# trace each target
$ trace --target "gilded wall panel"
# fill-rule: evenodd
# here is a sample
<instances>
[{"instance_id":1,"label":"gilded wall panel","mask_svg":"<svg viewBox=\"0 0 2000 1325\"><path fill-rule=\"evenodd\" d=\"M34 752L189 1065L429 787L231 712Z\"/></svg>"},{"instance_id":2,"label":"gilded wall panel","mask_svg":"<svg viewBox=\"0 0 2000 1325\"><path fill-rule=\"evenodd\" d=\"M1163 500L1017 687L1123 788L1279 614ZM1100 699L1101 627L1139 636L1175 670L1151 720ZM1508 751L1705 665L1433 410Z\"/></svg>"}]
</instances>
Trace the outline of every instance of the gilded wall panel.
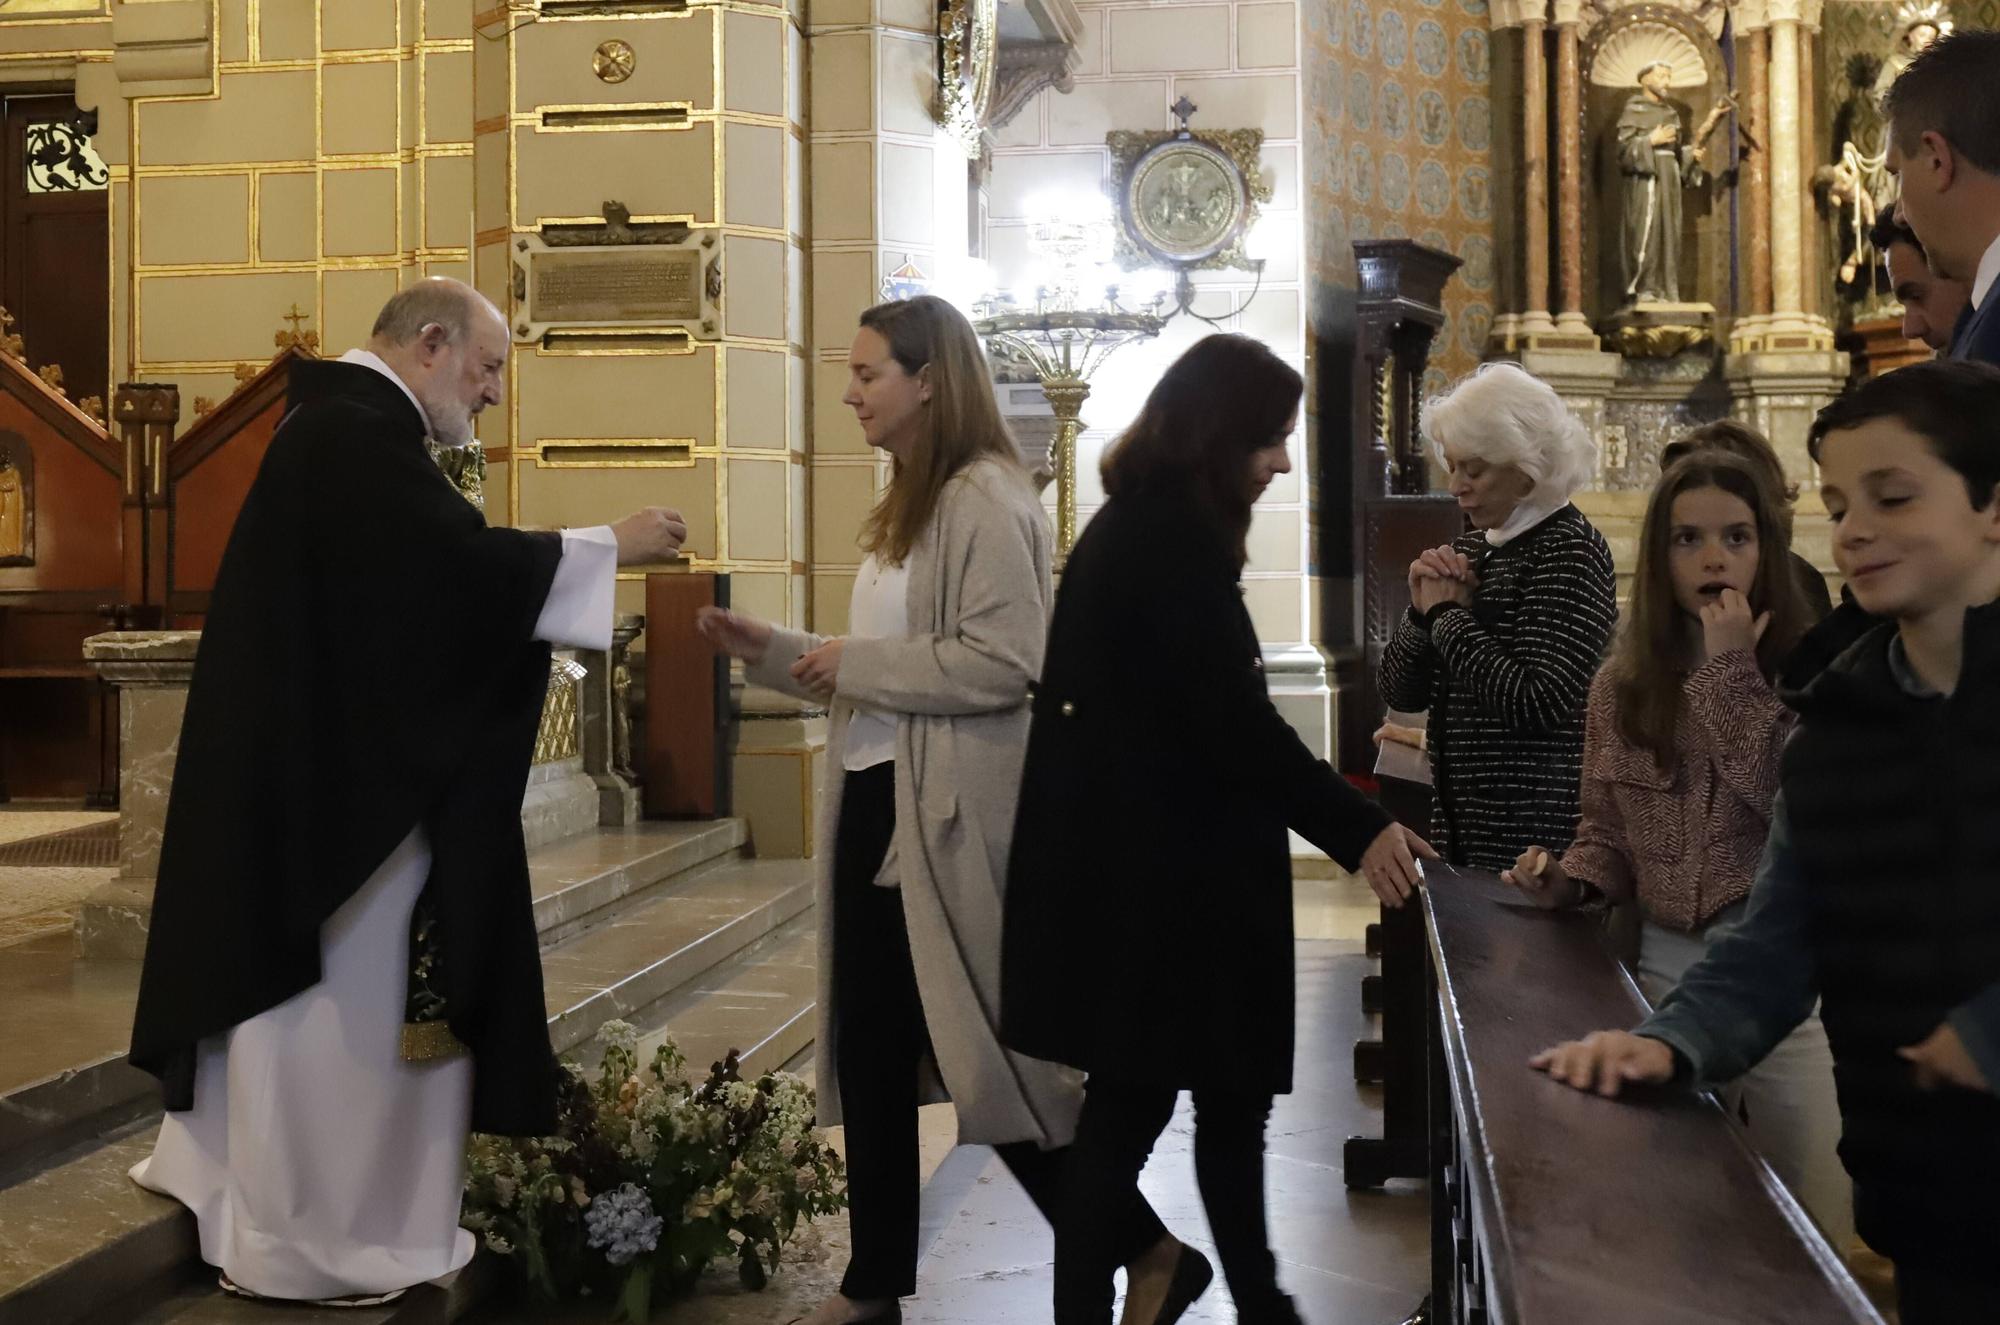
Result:
<instances>
[{"instance_id":1,"label":"gilded wall panel","mask_svg":"<svg viewBox=\"0 0 2000 1325\"><path fill-rule=\"evenodd\" d=\"M730 458L727 462L728 541L724 554L733 561L783 561L789 558L786 514L789 466L784 460Z\"/></svg>"},{"instance_id":2,"label":"gilded wall panel","mask_svg":"<svg viewBox=\"0 0 2000 1325\"><path fill-rule=\"evenodd\" d=\"M473 52L453 51L424 52L418 63L418 76L421 80L425 141L429 143L458 143L471 141L473 134Z\"/></svg>"},{"instance_id":3,"label":"gilded wall panel","mask_svg":"<svg viewBox=\"0 0 2000 1325\"><path fill-rule=\"evenodd\" d=\"M322 70L324 103L321 144L325 156L393 154L398 151L402 95L399 63L394 60L328 65Z\"/></svg>"},{"instance_id":4,"label":"gilded wall panel","mask_svg":"<svg viewBox=\"0 0 2000 1325\"><path fill-rule=\"evenodd\" d=\"M280 313L295 303L308 310L316 306L317 278L316 272L245 272L196 275L138 275L136 279L139 357L142 363L198 363L224 365L240 361L263 362L271 356L271 338Z\"/></svg>"},{"instance_id":5,"label":"gilded wall panel","mask_svg":"<svg viewBox=\"0 0 2000 1325\"><path fill-rule=\"evenodd\" d=\"M935 232L937 172L933 146L885 142L878 153L881 236L884 243L933 247L939 242Z\"/></svg>"},{"instance_id":6,"label":"gilded wall panel","mask_svg":"<svg viewBox=\"0 0 2000 1325\"><path fill-rule=\"evenodd\" d=\"M880 127L884 132L906 134L930 141L936 128L930 110L932 91L937 86L935 40L927 32L908 35L891 32L879 37L880 87L875 91L879 101Z\"/></svg>"},{"instance_id":7,"label":"gilded wall panel","mask_svg":"<svg viewBox=\"0 0 2000 1325\"><path fill-rule=\"evenodd\" d=\"M856 575L850 571L815 572L809 575L809 600L813 630L824 635L843 635L848 630L851 599Z\"/></svg>"},{"instance_id":8,"label":"gilded wall panel","mask_svg":"<svg viewBox=\"0 0 2000 1325\"><path fill-rule=\"evenodd\" d=\"M726 416L725 445L731 449L786 450L788 417L787 354L782 351L733 346L725 348Z\"/></svg>"},{"instance_id":9,"label":"gilded wall panel","mask_svg":"<svg viewBox=\"0 0 2000 1325\"><path fill-rule=\"evenodd\" d=\"M317 6L300 0L257 0L254 57L266 62L303 60L312 62L318 54L318 23Z\"/></svg>"},{"instance_id":10,"label":"gilded wall panel","mask_svg":"<svg viewBox=\"0 0 2000 1325\"><path fill-rule=\"evenodd\" d=\"M530 115L544 107L671 102L689 103L697 111L715 110L715 50L717 9L697 8L680 15L642 21L627 18L533 24L516 33L515 112ZM605 83L594 72L593 57L600 44L613 38L631 45L635 56L631 77L618 84Z\"/></svg>"},{"instance_id":11,"label":"gilded wall panel","mask_svg":"<svg viewBox=\"0 0 2000 1325\"><path fill-rule=\"evenodd\" d=\"M330 257L395 257L398 249L397 220L399 203L397 195L404 174L395 167L377 168L329 170L322 173L322 205L324 214L325 254Z\"/></svg>"},{"instance_id":12,"label":"gilded wall panel","mask_svg":"<svg viewBox=\"0 0 2000 1325\"><path fill-rule=\"evenodd\" d=\"M813 365L814 387L811 403L813 455L867 455L870 449L850 408L841 400L848 387L850 375L844 346L839 358L819 361Z\"/></svg>"},{"instance_id":13,"label":"gilded wall panel","mask_svg":"<svg viewBox=\"0 0 2000 1325\"><path fill-rule=\"evenodd\" d=\"M718 541L717 460L713 457L700 457L689 468L634 470L620 466L592 469L542 467L517 451L520 502L519 523L525 527L555 528L592 526L620 518L641 505L659 505L681 510L689 527L683 555L708 562L716 558Z\"/></svg>"},{"instance_id":14,"label":"gilded wall panel","mask_svg":"<svg viewBox=\"0 0 2000 1325\"><path fill-rule=\"evenodd\" d=\"M784 341L786 334L785 318L788 245L781 240L728 234L724 239L724 269L727 275L729 297L723 304L724 335Z\"/></svg>"},{"instance_id":15,"label":"gilded wall panel","mask_svg":"<svg viewBox=\"0 0 2000 1325\"><path fill-rule=\"evenodd\" d=\"M421 163L424 193L424 232L421 243L430 248L464 248L468 246L473 222L474 180L473 160L470 156L426 157Z\"/></svg>"},{"instance_id":16,"label":"gilded wall panel","mask_svg":"<svg viewBox=\"0 0 2000 1325\"><path fill-rule=\"evenodd\" d=\"M322 301L320 321L324 344L333 355L366 342L380 308L399 288L399 272L392 268L366 270L332 270L322 273ZM329 185L336 176L328 175Z\"/></svg>"},{"instance_id":17,"label":"gilded wall panel","mask_svg":"<svg viewBox=\"0 0 2000 1325\"><path fill-rule=\"evenodd\" d=\"M142 177L137 183L141 223L140 264L147 265L241 264L250 261L250 220L251 178L245 172L224 175Z\"/></svg>"},{"instance_id":18,"label":"gilded wall panel","mask_svg":"<svg viewBox=\"0 0 2000 1325\"><path fill-rule=\"evenodd\" d=\"M778 117L786 115L787 83L785 21L776 15L740 12L727 10L724 20L724 107L727 111Z\"/></svg>"},{"instance_id":19,"label":"gilded wall panel","mask_svg":"<svg viewBox=\"0 0 2000 1325\"><path fill-rule=\"evenodd\" d=\"M399 44L397 0L320 0L321 47L327 53L391 48Z\"/></svg>"},{"instance_id":20,"label":"gilded wall panel","mask_svg":"<svg viewBox=\"0 0 2000 1325\"><path fill-rule=\"evenodd\" d=\"M735 570L731 572L731 609L778 621L786 620L786 600L791 576L784 573Z\"/></svg>"},{"instance_id":21,"label":"gilded wall panel","mask_svg":"<svg viewBox=\"0 0 2000 1325\"><path fill-rule=\"evenodd\" d=\"M422 0L424 38L435 41L470 39L473 35L474 0Z\"/></svg>"},{"instance_id":22,"label":"gilded wall panel","mask_svg":"<svg viewBox=\"0 0 2000 1325\"><path fill-rule=\"evenodd\" d=\"M782 126L731 122L724 125L724 221L728 224L779 230L786 225L786 144L790 136Z\"/></svg>"},{"instance_id":23,"label":"gilded wall panel","mask_svg":"<svg viewBox=\"0 0 2000 1325\"><path fill-rule=\"evenodd\" d=\"M811 75L809 82L810 121L814 134L871 132L875 127L876 90L874 84L875 36L867 32L815 36L812 42Z\"/></svg>"},{"instance_id":24,"label":"gilded wall panel","mask_svg":"<svg viewBox=\"0 0 2000 1325\"><path fill-rule=\"evenodd\" d=\"M508 185L510 166L507 136L501 133L482 134L476 139L473 162L474 182L474 203L478 231L483 232L506 229L509 225Z\"/></svg>"},{"instance_id":25,"label":"gilded wall panel","mask_svg":"<svg viewBox=\"0 0 2000 1325\"><path fill-rule=\"evenodd\" d=\"M625 132L552 132L516 125L513 216L516 225L531 226L542 218L591 216L606 198L622 200L635 216L686 216L696 225L716 224L719 186L714 121L697 121L682 129L649 129Z\"/></svg>"},{"instance_id":26,"label":"gilded wall panel","mask_svg":"<svg viewBox=\"0 0 2000 1325\"><path fill-rule=\"evenodd\" d=\"M699 447L717 446L715 423L716 390L713 347L699 346L692 354L623 355L577 355L527 352L516 355L515 376L520 396L516 436L518 445L530 445L541 437L657 437L670 410L674 422L673 435L693 437Z\"/></svg>"},{"instance_id":27,"label":"gilded wall panel","mask_svg":"<svg viewBox=\"0 0 2000 1325\"><path fill-rule=\"evenodd\" d=\"M242 63L250 60L250 18L251 0L218 0L215 19L218 57L222 64Z\"/></svg>"},{"instance_id":28,"label":"gilded wall panel","mask_svg":"<svg viewBox=\"0 0 2000 1325\"><path fill-rule=\"evenodd\" d=\"M838 353L843 360L853 339L855 314L878 301L880 281L874 249L858 251L818 250L813 255L813 346Z\"/></svg>"},{"instance_id":29,"label":"gilded wall panel","mask_svg":"<svg viewBox=\"0 0 2000 1325\"><path fill-rule=\"evenodd\" d=\"M877 495L877 465L865 462L847 465L821 464L815 468L812 513L812 563L813 567L858 566L862 558L857 543L858 532Z\"/></svg>"},{"instance_id":30,"label":"gilded wall panel","mask_svg":"<svg viewBox=\"0 0 2000 1325\"><path fill-rule=\"evenodd\" d=\"M814 147L810 187L813 235L816 242L868 242L874 240L876 201L872 186L876 177L874 163L876 144L869 140L824 142Z\"/></svg>"},{"instance_id":31,"label":"gilded wall panel","mask_svg":"<svg viewBox=\"0 0 2000 1325\"><path fill-rule=\"evenodd\" d=\"M191 165L312 161L315 156L316 77L310 68L226 72L219 78L219 98L146 102L135 105L138 164Z\"/></svg>"}]
</instances>

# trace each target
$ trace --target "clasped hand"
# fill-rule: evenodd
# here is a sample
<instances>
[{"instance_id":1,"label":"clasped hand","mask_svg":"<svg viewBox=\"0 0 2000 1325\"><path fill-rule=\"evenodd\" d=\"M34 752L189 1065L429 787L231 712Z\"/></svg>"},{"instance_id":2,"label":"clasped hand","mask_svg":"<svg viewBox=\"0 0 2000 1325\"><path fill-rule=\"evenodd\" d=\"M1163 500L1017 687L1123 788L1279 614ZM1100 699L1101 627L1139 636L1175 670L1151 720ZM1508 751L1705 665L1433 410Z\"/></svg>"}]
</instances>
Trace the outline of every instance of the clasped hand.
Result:
<instances>
[{"instance_id":1,"label":"clasped hand","mask_svg":"<svg viewBox=\"0 0 2000 1325\"><path fill-rule=\"evenodd\" d=\"M1408 585L1413 608L1420 616L1441 603L1453 601L1469 607L1478 584L1478 576L1469 558L1447 544L1423 552L1410 566Z\"/></svg>"}]
</instances>

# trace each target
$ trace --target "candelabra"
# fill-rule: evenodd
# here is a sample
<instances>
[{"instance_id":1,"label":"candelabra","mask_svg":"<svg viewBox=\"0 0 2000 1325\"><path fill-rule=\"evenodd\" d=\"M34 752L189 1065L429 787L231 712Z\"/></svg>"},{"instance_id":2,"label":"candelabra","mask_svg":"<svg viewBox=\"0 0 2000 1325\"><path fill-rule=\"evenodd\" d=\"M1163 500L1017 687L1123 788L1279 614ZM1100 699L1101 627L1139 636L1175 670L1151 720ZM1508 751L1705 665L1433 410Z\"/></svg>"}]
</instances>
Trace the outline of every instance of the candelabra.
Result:
<instances>
[{"instance_id":1,"label":"candelabra","mask_svg":"<svg viewBox=\"0 0 2000 1325\"><path fill-rule=\"evenodd\" d=\"M1056 489L1056 554L1058 566L1066 559L1076 535L1076 455L1083 405L1091 393L1090 379L1117 348L1158 335L1166 319L1159 311L1168 294L1157 273L1124 273L1108 265L1111 239L1109 209L1071 205L1041 209L1029 232L1030 250L1043 265L1039 279L1020 291L990 291L974 301L975 329L999 358L1020 362L1033 372L1058 423L1049 458Z\"/></svg>"}]
</instances>

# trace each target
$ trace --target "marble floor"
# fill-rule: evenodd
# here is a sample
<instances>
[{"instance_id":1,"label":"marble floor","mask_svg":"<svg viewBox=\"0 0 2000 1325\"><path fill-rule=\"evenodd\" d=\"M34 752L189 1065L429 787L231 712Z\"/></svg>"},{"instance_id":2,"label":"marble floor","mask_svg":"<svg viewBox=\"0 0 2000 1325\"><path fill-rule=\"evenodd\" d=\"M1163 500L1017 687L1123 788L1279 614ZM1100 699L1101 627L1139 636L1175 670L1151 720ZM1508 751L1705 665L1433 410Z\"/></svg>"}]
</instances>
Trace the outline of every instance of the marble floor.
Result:
<instances>
[{"instance_id":1,"label":"marble floor","mask_svg":"<svg viewBox=\"0 0 2000 1325\"><path fill-rule=\"evenodd\" d=\"M1379 1131L1379 1093L1352 1082L1351 1045L1368 1027L1360 1008L1359 979L1375 965L1362 955L1361 931L1378 913L1366 890L1346 879L1301 879L1297 886L1299 1048L1293 1094L1279 1101L1268 1136L1267 1201L1282 1278L1312 1325L1398 1322L1421 1295L1429 1269L1426 1201L1415 1183L1397 1184L1385 1193L1349 1193L1342 1182L1340 1148L1347 1135ZM1047 1228L990 1150L952 1147L956 1124L948 1105L924 1110L921 1129L925 1185L919 1296L903 1304L909 1325L1025 1325L1050 1319L1051 1245ZM689 1299L657 1317L665 1325L784 1325L836 1288L848 1247L845 1218L824 1220L794 1246L784 1269L761 1294L744 1292L729 1274L715 1274ZM1184 1101L1142 1178L1147 1194L1177 1235L1212 1249L1192 1174L1191 1113ZM557 1314L489 1308L477 1318L484 1325L599 1321L601 1308ZM1220 1279L1184 1320L1191 1325L1224 1325L1236 1319Z\"/></svg>"},{"instance_id":2,"label":"marble floor","mask_svg":"<svg viewBox=\"0 0 2000 1325\"><path fill-rule=\"evenodd\" d=\"M0 946L70 933L73 910L89 892L116 876L116 868L0 866ZM115 813L0 807L0 844L116 820Z\"/></svg>"}]
</instances>

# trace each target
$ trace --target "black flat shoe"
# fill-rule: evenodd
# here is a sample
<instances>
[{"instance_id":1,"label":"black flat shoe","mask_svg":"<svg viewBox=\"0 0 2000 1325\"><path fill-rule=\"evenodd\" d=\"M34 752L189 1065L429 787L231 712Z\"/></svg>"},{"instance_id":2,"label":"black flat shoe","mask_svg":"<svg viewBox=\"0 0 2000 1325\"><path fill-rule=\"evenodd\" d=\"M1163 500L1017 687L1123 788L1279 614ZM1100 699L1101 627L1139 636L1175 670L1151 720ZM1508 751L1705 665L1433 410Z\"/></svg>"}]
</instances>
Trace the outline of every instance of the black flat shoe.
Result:
<instances>
[{"instance_id":1,"label":"black flat shoe","mask_svg":"<svg viewBox=\"0 0 2000 1325\"><path fill-rule=\"evenodd\" d=\"M1204 1293L1213 1281L1214 1271L1208 1259L1194 1247L1182 1244L1174 1273L1161 1308L1154 1320L1154 1325L1174 1325Z\"/></svg>"}]
</instances>

